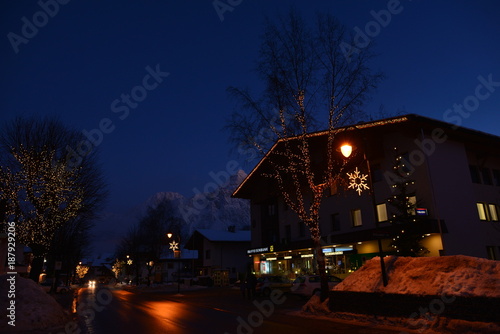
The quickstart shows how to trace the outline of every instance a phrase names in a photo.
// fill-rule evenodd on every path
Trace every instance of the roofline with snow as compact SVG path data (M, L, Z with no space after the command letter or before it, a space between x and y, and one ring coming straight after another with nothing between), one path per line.
M489 139L498 141L500 144L500 137L484 132L464 127L458 125L427 117L415 114L408 114L404 115L356 124L337 128L333 130L334 134L348 131L359 130L375 127L379 127L396 124L399 124L412 121L433 124L437 127L449 128L455 131L477 136L482 136L489 137ZM262 159L258 163L247 176L233 192L231 197L240 198L239 193L244 186L250 181L257 172L258 169L263 165L270 155L280 143L287 141L300 139L303 136L301 135L291 137L278 139L270 149L266 153ZM306 134L306 138L310 138L328 135L329 130L323 130Z

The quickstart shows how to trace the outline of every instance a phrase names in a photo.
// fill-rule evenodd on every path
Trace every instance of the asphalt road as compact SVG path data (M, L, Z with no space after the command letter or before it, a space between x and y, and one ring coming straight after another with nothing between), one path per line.
M79 319L78 324L72 324L66 332L88 334L127 333L143 333L216 334L284 333L288 334L325 333L399 333L399 331L378 328L299 316L295 314L306 301L294 295L276 293L268 298L258 297L254 300L244 299L239 290L228 288L213 288L191 291L181 291L180 296L175 292L136 292L132 290L99 288L93 289L84 288L79 291L79 302L78 307Z

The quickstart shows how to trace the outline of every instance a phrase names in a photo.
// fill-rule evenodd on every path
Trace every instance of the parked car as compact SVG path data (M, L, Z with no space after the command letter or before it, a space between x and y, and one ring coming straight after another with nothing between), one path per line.
M305 276L301 276L297 277L293 283L291 290L292 293L295 294L307 297L310 297L316 293L320 292L321 288L320 275L307 275ZM343 280L333 275L328 275L328 281L329 289L331 289Z
M56 293L66 293L70 291L72 287L65 285L62 281L58 281L58 283L56 287ZM40 285L47 293L51 291L50 290L53 284L53 279L49 278L44 281L45 282L40 283Z
M279 289L285 292L289 292L292 286L292 282L286 277L282 276L262 276L257 279L256 290L256 294L261 294L268 297L273 289Z

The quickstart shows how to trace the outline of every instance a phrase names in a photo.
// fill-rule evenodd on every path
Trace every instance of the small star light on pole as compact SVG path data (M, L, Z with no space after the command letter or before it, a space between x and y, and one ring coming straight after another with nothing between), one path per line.
M173 249L171 250L176 251L179 247L178 248L178 243L176 241L172 241L170 244L170 249Z
M356 168L354 172L355 173L346 173L349 178L349 184L348 189L352 188L353 189L357 192L360 197L363 190L370 189L366 183L368 175L363 174L359 171L357 167Z

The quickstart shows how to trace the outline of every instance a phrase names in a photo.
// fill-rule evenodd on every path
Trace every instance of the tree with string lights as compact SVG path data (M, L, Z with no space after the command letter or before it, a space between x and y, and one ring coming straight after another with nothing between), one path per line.
M394 147L394 153L393 174L397 177L393 177L392 183L393 196L387 199L388 203L394 210L389 222L399 227L397 234L393 238L391 245L400 256L422 256L430 252L422 244L422 234L415 232L415 228L421 219L420 216L416 215L417 202L412 199L416 198L416 191L410 189L415 187L415 181L410 178L410 171L408 163L398 151L397 147Z
M48 117L44 118L30 117L32 118L17 118L5 125L0 138L0 182L2 186L0 197L6 204L5 220L16 222L16 243L30 246L34 256L29 277L37 282L42 269L44 258L60 243L73 237L72 246L81 245L77 243L78 236L85 236L103 203L106 196L106 188L97 164L95 151L85 156L77 166L70 164L67 147L77 147L85 138L81 133L67 128L57 119ZM60 253L68 252L68 249L61 249ZM62 239L56 241L57 236Z
M325 259L321 247L321 234L319 222L319 212L325 191L339 179L344 165L333 145L337 127L359 121L362 114L361 107L382 78L381 74L371 72L367 65L372 57L371 45L345 56L345 45L356 45L352 34L332 15L318 15L314 27L309 26L293 9L287 16L278 21L267 20L257 63L257 71L265 86L259 98L255 99L249 91L233 87L227 89L240 105L239 111L233 113L226 126L239 152L259 152L261 157L267 154L266 159L271 167L265 174L284 199L286 205L292 209L309 229L315 249L315 257L321 279L321 299L325 300L329 292L325 266ZM327 134L323 143L325 155L318 160L316 149L310 144L313 139L312 132L326 129ZM270 149L275 142L280 149Z

